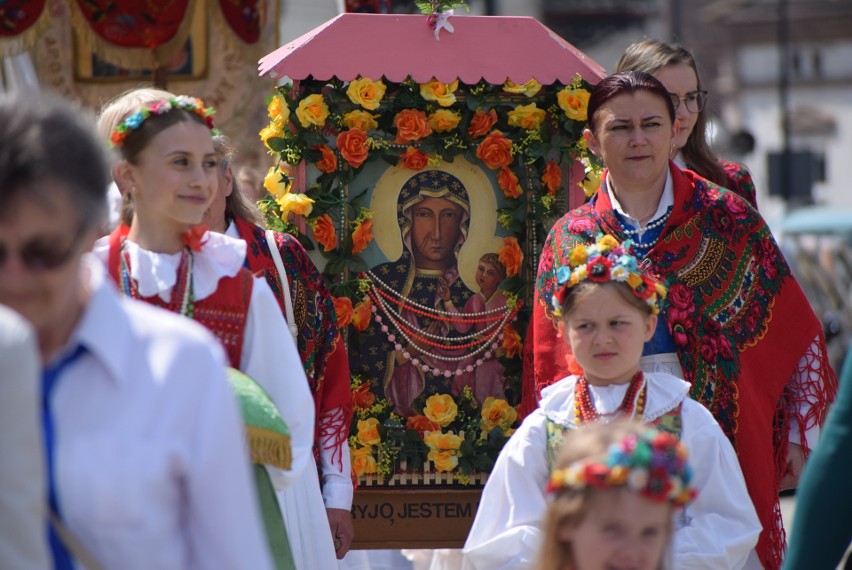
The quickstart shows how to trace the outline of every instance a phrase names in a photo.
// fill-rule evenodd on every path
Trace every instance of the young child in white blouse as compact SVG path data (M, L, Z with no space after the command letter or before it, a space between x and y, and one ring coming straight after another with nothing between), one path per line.
M672 514L695 497L690 483L692 475L685 448L673 435L633 422L614 422L606 424L590 424L579 430L574 430L555 461L547 488L551 498L543 522L543 544L536 570L598 570L608 568L629 568L633 570L659 570L672 533Z
M476 568L529 568L534 563L541 541L540 521L546 506L544 491L556 453L567 430L575 430L587 424L629 419L652 425L679 438L687 448L695 471L694 485L699 497L673 520L672 560L675 568L702 567L740 569L758 562L753 550L761 529L733 449L709 411L688 397L689 384L667 373L642 373L639 368L644 344L653 335L657 323L658 303L666 289L642 268L630 251L630 242L621 245L611 236L600 236L595 245L578 245L570 254L570 265L560 269L555 304L561 308L560 332L570 348L573 374L544 390L538 409L527 418L502 451L484 489L480 507L465 546L466 562Z

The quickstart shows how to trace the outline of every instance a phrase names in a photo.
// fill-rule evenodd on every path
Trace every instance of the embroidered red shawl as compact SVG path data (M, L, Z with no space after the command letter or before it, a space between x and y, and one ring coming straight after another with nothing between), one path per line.
M743 199L687 170L683 171L671 164L674 187L674 208L657 244L646 257L670 290L661 310L674 340L686 380L692 384L691 396L710 410L732 442L739 456L746 482L763 527L757 551L766 569L780 568L785 540L777 494L786 466L786 453L791 421L794 417L802 428L801 444L807 452L804 430L823 421L826 409L836 391L836 378L828 363L821 325L791 273L764 220ZM541 255L530 332L532 340L531 365L525 367L523 411L529 414L542 387L568 375L567 347L556 331L552 302L556 273L575 243L593 241L600 230L622 240L627 239L613 211L604 185L591 202L565 215L551 230ZM795 375L806 379L793 392L790 381ZM806 400L810 405L806 414L800 414L798 404Z
M338 450L347 440L353 411L348 358L337 324L332 297L319 272L299 242L291 235L275 232L276 241L288 279L295 320L298 327L297 346L314 396L317 420L316 425L315 446L319 446L320 441L328 441L327 446L333 450L332 458L342 466L342 456ZM248 268L257 275L263 274L276 297L284 314L285 301L281 281L267 243L264 229L239 218L234 221L240 237L246 241Z
M214 294L194 303L193 319L212 331L223 344L231 368L240 368L246 320L250 303L253 281L251 273L242 269L236 276L221 279ZM121 288L121 247L129 229L125 225L121 225L110 234L109 243L108 272L117 285ZM163 301L158 295L151 297L137 297L143 301L179 313L180 309L179 303Z

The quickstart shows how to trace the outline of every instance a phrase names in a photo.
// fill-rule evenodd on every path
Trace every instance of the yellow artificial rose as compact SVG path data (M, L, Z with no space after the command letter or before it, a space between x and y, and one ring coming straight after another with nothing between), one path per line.
M329 114L329 110L321 94L313 94L306 97L300 101L297 109L296 114L303 128L307 128L311 126L316 126L320 127L324 126Z
M270 100L268 106L268 115L278 127L283 129L290 117L290 110L286 100L282 95L276 93Z
M546 112L542 109L538 109L536 103L532 103L528 105L519 105L512 111L508 111L508 122L510 126L519 127L530 130L539 128L546 116Z
M271 150L267 141L271 138L283 138L285 134L278 126L274 121L267 126L262 129L259 133L261 139L265 146Z
M455 129L462 117L456 112L446 109L439 109L428 116L428 121L434 132L447 132Z
M585 176L578 184L583 190L586 197L590 197L594 195L600 187L602 175L602 170L591 168L586 171Z
M386 86L381 80L377 81L373 81L368 78L361 78L351 81L346 91L349 100L366 109L373 110L377 109L381 100L385 94Z
M570 87L566 87L557 93L557 98L559 106L565 113L568 118L577 121L587 121L587 110L590 92L584 89L574 89Z
M352 472L357 476L362 476L366 474L373 474L377 473L377 463L371 447L362 447L350 450Z
M381 442L381 437L378 430L379 419L375 418L368 418L365 420L359 420L357 423L358 432L356 437L358 441L364 445L369 446L379 445Z
M365 132L377 128L378 126L376 119L380 115L374 115L368 112L360 110L354 110L345 114L341 120L341 124L346 127L352 129L358 129Z
M282 220L291 213L303 216L308 216L312 210L313 200L304 194L289 192L281 196L276 198L276 203L281 207L281 216Z
M289 193L292 184L289 179L285 180L281 171L277 167L273 166L269 170L266 176L265 175L263 186L269 193L278 198Z
M439 431L430 431L424 438L424 442L432 451L454 451L459 449L464 440L463 437L456 435L443 433Z
M543 86L534 79L532 79L522 84L517 84L508 80L504 84L503 91L510 93L521 94L531 97L539 92L542 87Z
M454 452L450 451L430 451L427 458L434 463L436 470L446 472L451 471L457 467L458 463L458 458Z
M428 101L436 101L440 106L445 107L450 106L456 102L456 98L454 93L458 87L458 82L457 80L449 84L442 83L438 81L434 80L420 85L420 94L422 98Z
M458 408L451 395L445 394L436 394L431 396L426 400L423 412L429 419L439 424L440 426L445 427L451 423L455 418L458 412Z
M486 432L490 432L494 427L500 427L503 431L508 430L517 419L517 411L505 400L488 396L483 404L481 415L480 428Z

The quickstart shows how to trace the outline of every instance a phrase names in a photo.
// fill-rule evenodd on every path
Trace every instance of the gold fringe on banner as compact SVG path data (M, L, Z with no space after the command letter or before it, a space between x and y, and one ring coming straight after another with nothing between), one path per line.
M50 13L49 8L46 4L39 18L24 32L13 37L4 36L0 36L0 57L9 57L18 55L32 48L47 28L50 22Z
M95 32L80 9L76 0L66 0L66 4L70 7L71 20L78 49L87 52L96 53L99 58L109 63L129 70L150 69L155 69L172 61L184 46L189 34L194 18L204 18L204 1L189 0L185 16L173 38L156 48L130 48L119 46L104 39Z
M252 463L274 466L284 470L291 470L292 454L290 436L266 429L253 426L245 426L252 457Z

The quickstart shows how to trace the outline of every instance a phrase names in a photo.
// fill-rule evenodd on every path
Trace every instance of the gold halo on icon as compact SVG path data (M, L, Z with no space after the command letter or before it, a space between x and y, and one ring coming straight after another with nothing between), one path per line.
M458 267L461 278L470 290L478 291L475 275L479 258L485 253L496 252L503 244L502 238L494 236L497 223L497 203L493 185L486 171L458 155L453 162L440 161L437 166L422 169L444 171L458 178L467 190L470 203L470 218L467 238L459 253ZM401 256L404 249L397 220L397 202L400 191L405 182L418 172L400 166L391 166L377 179L369 208L373 211L373 231L376 244L388 261L397 261Z

